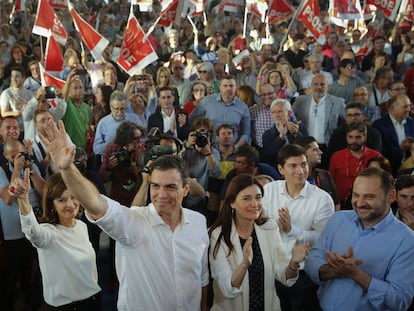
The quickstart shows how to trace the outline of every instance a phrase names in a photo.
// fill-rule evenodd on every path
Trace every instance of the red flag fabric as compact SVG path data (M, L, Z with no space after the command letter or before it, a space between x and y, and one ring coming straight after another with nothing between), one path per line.
M67 33L65 29L50 5L47 0L39 0L38 5L36 17L32 32L35 34L45 37L49 37L49 29L54 37L55 37L56 41L63 45L66 43Z
M49 4L50 4L52 8L59 9L64 9L68 8L68 0L49 0Z
M344 27L345 26L345 19L351 20L358 19L362 18L362 12L361 5L359 0L329 0L329 8L328 10L331 21L337 25Z
M62 70L64 62L59 45L56 41L53 36L49 36L46 47L45 58L45 71L59 72Z
M268 15L268 23L271 24L275 24L290 19L293 15L295 11L295 9L290 3L285 0L274 0L272 1L271 1L267 15Z
M95 60L99 60L104 61L102 53L108 45L109 41L98 33L94 28L83 19L79 15L75 10L70 2L68 5L70 13L72 17L75 27L79 33L82 40L85 44L94 58Z
M166 8L162 10L161 15L161 17L158 23L159 24L163 26L168 27L172 24L174 23L178 25L180 24L181 17L184 1L182 0L172 0Z
M16 0L14 6L13 10L16 12L19 11L25 11L26 7L26 0Z
M324 43L326 37L327 25L326 27L321 19L320 8L317 0L304 0L303 5L299 8L300 10L297 16L297 19L302 22L308 30L315 38L315 39L321 43Z
M237 4L235 1L229 0L220 0L220 2L218 6L218 13L225 12L223 11L237 13Z
M414 21L414 16L413 12L414 6L414 0L402 0L399 11L399 14L404 15L404 16L407 20Z
M248 11L256 16L263 22L265 22L266 14L266 12L268 8L268 4L266 0L246 0L246 6Z
M131 14L129 18L127 26L125 30L124 37L118 59L118 63L122 69L126 71L130 76L137 74L144 68L151 63L158 59L158 57L148 40L143 41L145 34L142 29L137 19Z
M40 64L39 65L40 70L41 82L42 86L55 86L60 89L61 89L64 87L65 81L62 80L45 71L44 67Z
M365 5L367 7L373 6L377 8L377 10L383 11L384 14L389 20L394 21L401 3L401 0L366 0Z

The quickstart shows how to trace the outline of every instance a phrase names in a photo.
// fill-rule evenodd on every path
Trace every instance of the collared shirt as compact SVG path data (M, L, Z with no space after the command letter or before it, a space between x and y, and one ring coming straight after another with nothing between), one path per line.
M250 107L251 120L252 138L252 143L260 147L263 147L262 137L264 132L272 127L273 123L270 108L262 104L257 104Z
M251 126L251 118L249 109L245 103L244 103L236 97L229 103L227 104L222 101L220 94L213 94L203 98L202 102L198 104L191 115L189 120L190 124L198 116L204 116L209 118L213 123L216 130L221 124L229 124L232 126L234 133L234 142L237 143L240 139L250 144Z
M334 214L327 224L318 241L312 248L306 260L305 269L313 281L320 285L318 295L322 309L326 311L338 311L359 310L370 311L407 310L413 299L414 287L414 267L413 263L414 253L414 234L409 228L394 217L391 211L384 219L374 226L366 229L363 228L354 211L341 211ZM359 268L369 274L372 278L367 291L350 278L337 278L322 282L319 277L320 268L327 264L326 251L336 252L340 254L348 253L350 245L353 247L354 257L363 261Z
M325 100L326 96L322 97L318 103L315 102L313 95L310 107L308 122L309 122L308 129L309 135L315 138L319 144L326 144L329 142L325 141L325 127L326 129L325 123L327 119L327 116L325 116L326 106Z
M407 123L406 119L402 120L402 122L397 121L390 113L389 116L391 120L398 138L398 142L401 147L402 142L406 139L405 127L403 126Z
M200 310L201 288L209 283L208 262L207 258L209 242L205 218L199 213L186 209L182 209L182 222L173 232L163 221L152 204L144 207L134 207L128 208L102 195L109 205L105 215L95 222L87 215L88 219L97 224L111 237L116 240L116 269L120 283L118 299L118 310L157 310L161 311L180 310L194 311Z
M170 131L172 122L175 122L175 113L174 109L169 117L162 109L161 111L161 115L163 119L164 131L164 133L166 133ZM177 124L176 124L174 132L174 136L178 137L177 136Z
M125 113L125 118L121 120L115 120L112 114L110 114L102 118L98 123L95 134L95 139L93 145L93 150L95 154L102 155L108 143L112 141L115 138L117 129L121 123L127 120L135 123L139 122L138 116L134 113Z
M281 232L282 239L285 245L286 254L290 257L292 249L297 238L304 241L309 241L311 245L315 243L326 223L334 212L334 203L329 194L317 187L306 182L299 195L293 198L288 193L286 187L286 181L279 180L266 184L264 188L263 209L268 217L279 220L279 210L287 206L291 219L292 227L290 233L285 233ZM301 266L303 269L303 262Z
M367 87L367 88L370 93L370 96L368 102L368 106L378 106L383 103L389 100L390 99L390 95L388 91L388 90L383 94L381 94L380 90L377 89L374 84L369 84L365 86Z

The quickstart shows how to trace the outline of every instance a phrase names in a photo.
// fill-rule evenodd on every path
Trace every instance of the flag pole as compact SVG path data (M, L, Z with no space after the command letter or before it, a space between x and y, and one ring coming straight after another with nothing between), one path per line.
M297 16L302 8L306 0L301 0L301 1L292 18L290 22L288 27L286 36L283 39L280 43L279 49L278 51L278 55L280 55L283 49L283 46L288 39L289 33L293 25L293 22L296 20Z
M247 8L247 4L246 2L245 8L244 19L243 34L243 38L246 38L247 24L247 16L248 12Z

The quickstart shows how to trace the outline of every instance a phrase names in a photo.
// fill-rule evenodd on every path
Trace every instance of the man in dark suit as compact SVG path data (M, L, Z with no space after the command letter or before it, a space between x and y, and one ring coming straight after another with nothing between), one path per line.
M172 90L168 87L162 87L159 91L158 101L161 108L149 117L148 124L148 129L155 127L159 128L162 133L167 133L184 141L187 138L189 131L187 119L187 115L182 112L176 113L173 105L174 101L174 97L172 94Z
M327 145L334 130L340 126L345 122L345 106L344 99L328 94L327 95L328 83L326 77L322 74L316 74L313 78L311 84L311 93L307 95L299 96L296 100L292 107L294 112L297 117L307 129L310 136L313 136L317 141L320 147L323 152L322 165L323 168L327 168L328 161L327 154Z
M411 144L414 140L414 120L409 115L412 104L406 95L399 94L389 100L388 105L388 114L374 122L372 126L377 129L378 129L381 134L382 140L384 142L383 147L381 152L390 162L392 170L394 176L396 176L398 170L401 165L405 152L410 150Z
M270 108L272 119L274 123L272 127L263 133L262 140L264 148L261 149L260 154L260 161L276 167L276 161L278 152L284 145L292 143L297 138L303 136L307 136L307 130L300 122L295 122L291 115L292 114L292 110L290 102L284 99L276 99L271 104Z

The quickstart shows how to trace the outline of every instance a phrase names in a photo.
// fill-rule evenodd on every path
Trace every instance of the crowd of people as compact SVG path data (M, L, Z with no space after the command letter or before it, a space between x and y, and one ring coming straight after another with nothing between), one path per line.
M243 30L243 5L235 13L206 10L206 17L183 18L180 25L158 26L147 36L159 59L130 77L116 63L130 10L128 1L77 1L75 8L111 42L102 54L104 61L94 61L89 52L80 48L80 38L66 9L57 11L69 36L62 50L64 65L56 75L65 81L63 88L42 85L39 66L43 61L43 41L32 33L36 1L26 1L26 11L11 15L11 5L5 4L0 14L0 138L0 280L1 310L18 310L20 304L29 310L108 310L102 301L102 290L109 288L117 300L116 310L280 310L284 311L351 310L414 310L414 265L414 151L414 25L403 16L395 22L385 21L381 34L373 34L352 20L347 28L332 25L323 45L311 37L300 21L288 21L268 26L253 16ZM98 257L102 232L110 237L111 269L108 284L100 282ZM140 12L137 5L134 12L146 32L155 20L157 12ZM208 9L220 2L207 1Z

